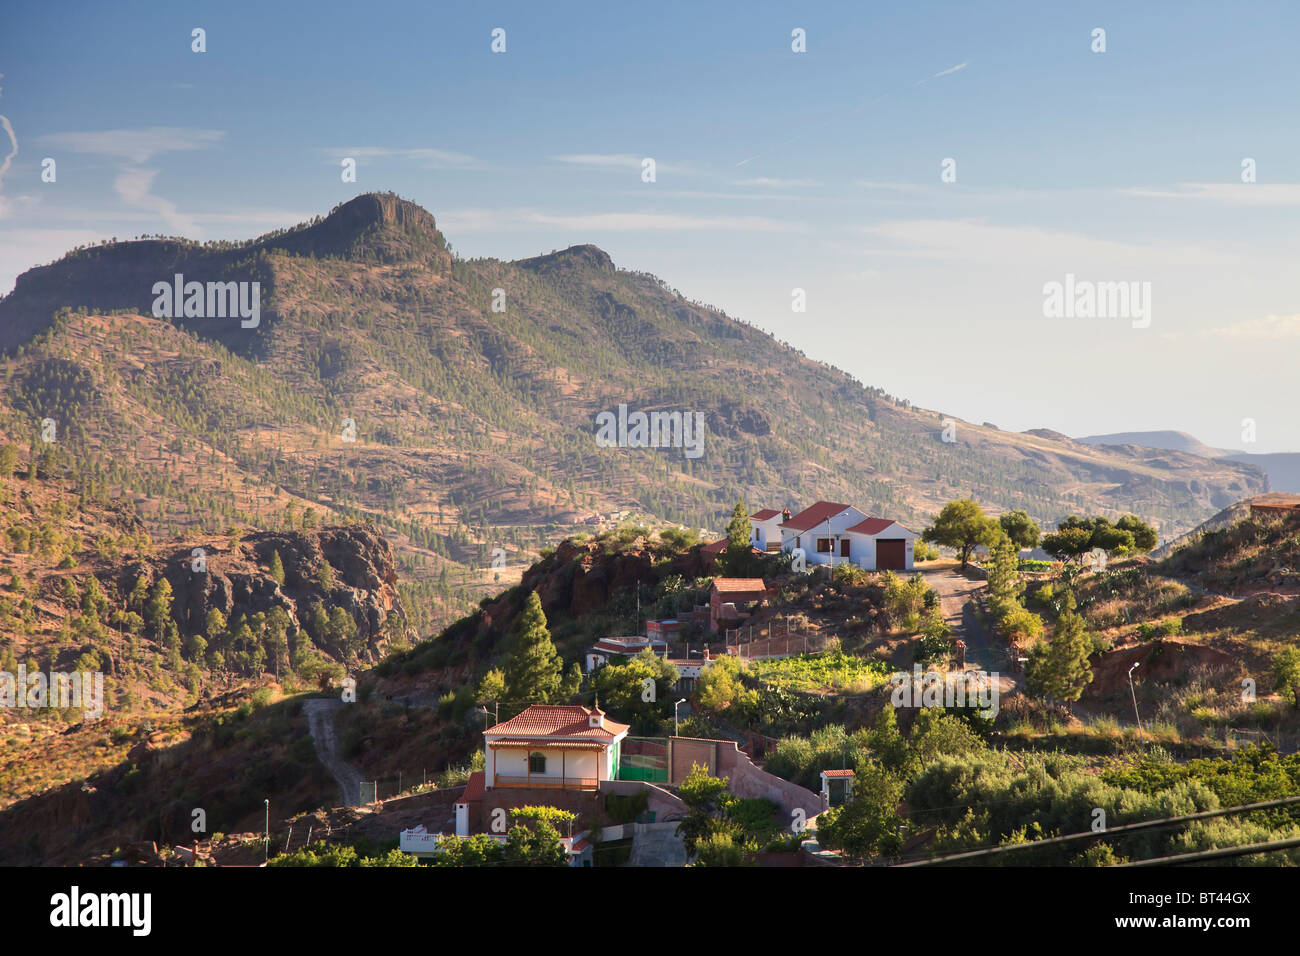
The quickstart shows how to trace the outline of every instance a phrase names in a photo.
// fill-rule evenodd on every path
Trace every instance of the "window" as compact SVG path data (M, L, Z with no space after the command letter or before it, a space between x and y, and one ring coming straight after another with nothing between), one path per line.
M828 538L817 538L817 549L818 553L833 553L832 539Z
M528 770L530 774L545 774L546 770L546 758L544 754L538 753L531 753L528 758Z

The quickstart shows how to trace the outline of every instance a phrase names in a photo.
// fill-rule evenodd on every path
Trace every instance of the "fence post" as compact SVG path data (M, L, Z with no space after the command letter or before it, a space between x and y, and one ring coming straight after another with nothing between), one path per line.
M313 827L309 827L306 842L303 848L309 847L311 842L311 836Z
M285 852L288 852L291 841L292 835L292 830L293 828L291 824L288 830L288 835L286 841L285 848Z

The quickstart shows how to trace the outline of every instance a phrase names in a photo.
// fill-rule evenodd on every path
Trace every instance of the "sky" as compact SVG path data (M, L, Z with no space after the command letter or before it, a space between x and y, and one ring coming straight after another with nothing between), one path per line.
M1300 353L1300 236L1290 227L1300 209L1299 61L1294 52L1300 8L1289 3L673 3L243 3L50 3L6 0L0 26L0 295L24 272L82 243L154 233L241 240L312 217L361 192L391 190L428 208L458 254L515 259L587 242L603 247L619 267L643 271L889 393L966 420L1017 430L1045 427L1073 435L1152 429L1183 429L1212 446L1259 452L1300 450L1296 361ZM1121 284L1133 296L1119 314L1089 308L1080 296ZM1071 309L1050 308L1052 282L1070 290ZM356 182L342 182L341 162L356 159ZM194 51L194 29L204 30L205 51Z

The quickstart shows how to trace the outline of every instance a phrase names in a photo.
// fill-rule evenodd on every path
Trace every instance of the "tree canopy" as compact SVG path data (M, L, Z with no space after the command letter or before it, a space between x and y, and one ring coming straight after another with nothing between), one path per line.
M933 526L924 530L921 536L923 541L939 544L956 550L963 570L967 565L971 554L978 545L991 543L998 527L983 511L976 501L968 498L955 500L944 506Z

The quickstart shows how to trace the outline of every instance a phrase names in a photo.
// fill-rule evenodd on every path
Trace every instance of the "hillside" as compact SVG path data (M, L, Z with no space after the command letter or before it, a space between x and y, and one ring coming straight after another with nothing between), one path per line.
M1291 452L1269 453L1251 453L1209 447L1185 432L1171 431L1144 431L1089 436L1078 439L1082 443L1098 446L1131 446L1177 451L1202 457L1253 465L1263 471L1268 478L1270 490L1289 493L1300 493L1300 453Z
M951 498L974 494L991 512L1021 507L1046 524L1072 513L1141 514L1167 535L1185 530L1236 499L1269 490L1263 472L1251 465L1138 447L1099 448L1044 431L1013 433L956 420L955 442L944 442L942 416L876 390L713 308L688 300L650 275L618 268L602 250L585 245L513 262L457 259L426 210L387 194L358 196L319 219L241 244L153 238L83 248L23 275L0 305L0 440L28 446L48 418L77 487L94 502L120 505L157 538L220 533L232 525L278 530L297 527L309 511L317 524L371 519L394 547L410 622L424 636L470 609L499 577L508 578L591 514L630 510L648 520L719 529L734 502L798 508L818 499L840 500L920 526ZM701 413L708 427L702 456L688 457L684 448L599 448L594 439L596 415L619 408ZM154 286L179 274L187 281L260 283L260 322L245 330L237 317L154 318ZM492 551L504 548L506 567L487 571Z
M241 528L155 541L127 508L101 506L80 491L50 453L32 464L20 460L13 474L0 477L0 672L102 672L104 696L97 709L112 719L114 741L138 740L139 729L176 722L184 710L205 709L278 689L306 690L364 667L414 638L398 591L395 558L386 540L364 525L313 527L274 532ZM104 727L83 720L95 707L0 708L0 806L120 759L117 745L101 750L89 742L104 739Z
M1140 431L1088 436L1077 439L1082 443L1091 445L1104 446L1134 445L1151 448L1176 451L1208 458L1216 458L1229 453L1224 450L1213 448L1204 444L1192 435L1179 431L1168 430L1164 431Z

